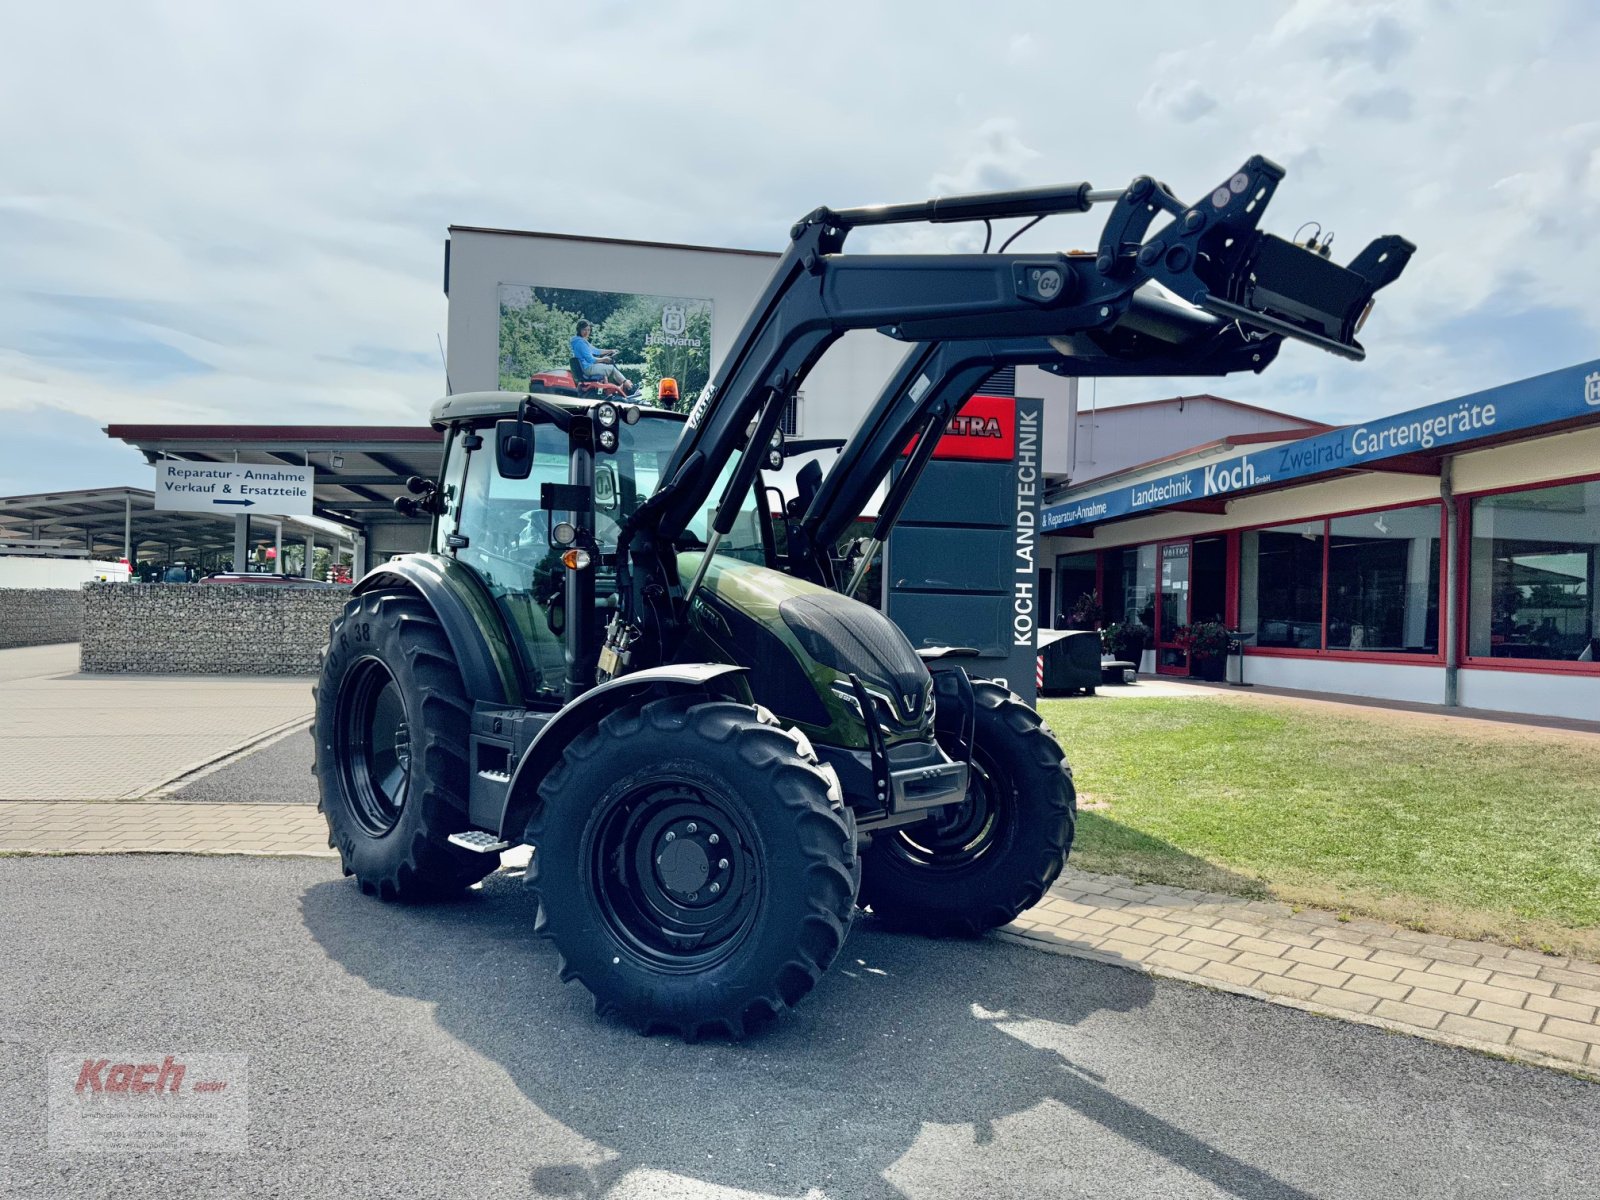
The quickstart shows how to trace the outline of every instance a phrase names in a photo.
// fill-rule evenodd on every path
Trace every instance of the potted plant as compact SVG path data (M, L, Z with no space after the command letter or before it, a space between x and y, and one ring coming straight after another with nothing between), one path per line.
M1137 669L1149 639L1149 630L1136 619L1120 623L1115 623L1103 631L1102 643L1105 653L1119 661L1132 662Z
M1202 680L1219 681L1224 680L1229 639L1226 627L1218 622L1197 622L1176 631L1176 640L1189 654L1192 675Z
M1091 591L1082 594L1074 605L1069 615L1068 624L1071 629L1092 630L1099 629L1104 619L1104 610L1096 593Z

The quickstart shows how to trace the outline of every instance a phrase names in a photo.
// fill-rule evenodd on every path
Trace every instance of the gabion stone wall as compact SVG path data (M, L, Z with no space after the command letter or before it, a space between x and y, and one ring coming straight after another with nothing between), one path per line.
M328 626L348 600L349 588L265 584L92 584L85 586L81 668L85 672L294 675L316 673L328 636Z
M0 649L73 642L81 639L84 605L82 592L76 589L0 589Z

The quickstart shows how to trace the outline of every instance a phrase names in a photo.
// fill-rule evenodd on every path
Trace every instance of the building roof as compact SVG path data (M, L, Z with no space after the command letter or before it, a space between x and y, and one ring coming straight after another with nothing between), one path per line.
M110 425L104 432L139 449L152 464L163 458L200 462L232 462L315 467L314 508L316 515L348 525L366 526L375 522L415 522L393 510L393 499L407 495L406 480L412 475L435 478L442 463L442 433L425 426L122 425Z
M233 515L156 510L152 490L118 487L64 491L0 498L0 540L43 553L72 553L82 548L92 557L121 558L124 554L124 534L131 528L136 557L138 543L158 542L171 547L174 560L233 550L235 522ZM289 517L256 518L258 532L281 521L285 541L311 539L328 546L342 539L325 528Z
M782 256L779 252L715 246L568 234L463 225L450 225L447 232L453 234L458 232L547 239L587 243L747 256L776 259Z

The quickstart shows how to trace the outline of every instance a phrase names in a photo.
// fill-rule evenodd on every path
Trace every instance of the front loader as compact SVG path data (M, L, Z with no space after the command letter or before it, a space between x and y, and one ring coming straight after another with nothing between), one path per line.
M923 456L994 353L1054 353L1057 368L1088 374L1186 374L1262 368L1286 336L1359 358L1355 335L1376 290L1397 276L1412 248L1400 238L1381 239L1347 268L1255 228L1282 170L1255 157L1198 205L1186 206L1149 178L1112 193L1074 185L854 210L817 209L794 227L790 246L720 369L686 417L605 397L479 392L440 400L430 417L448 437L440 479L414 479L406 510L432 516L432 547L369 572L331 628L313 728L322 809L347 874L384 900L448 895L491 872L508 846L529 843L539 931L558 947L564 978L582 981L598 1005L640 1029L737 1036L806 994L837 954L860 899L891 924L933 933L976 934L1008 922L1043 896L1070 850L1076 808L1070 769L1049 730L1011 694L943 659L928 665L884 615L850 598L834 548L864 477L868 494L913 436ZM783 463L782 411L812 366L844 331L871 328L918 345L823 481L807 476L780 555L759 473ZM852 227L906 221L986 220L1082 212L1099 202L1112 205L1098 254L844 255Z

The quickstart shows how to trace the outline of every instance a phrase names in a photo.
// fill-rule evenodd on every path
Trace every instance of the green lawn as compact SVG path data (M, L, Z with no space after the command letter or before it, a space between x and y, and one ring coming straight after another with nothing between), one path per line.
M1600 959L1600 737L1353 708L1294 705L1276 699L1222 697L1046 700L1039 705L1072 761L1082 806L1074 866L1217 891L1263 895L1460 936L1477 936Z

